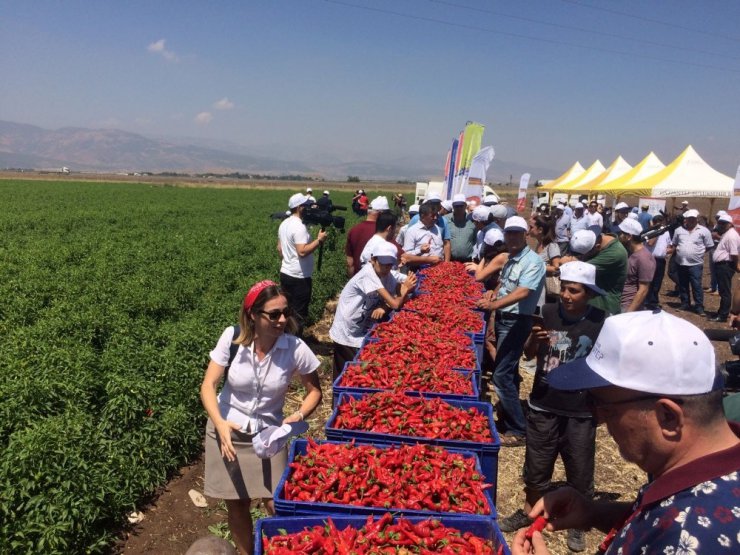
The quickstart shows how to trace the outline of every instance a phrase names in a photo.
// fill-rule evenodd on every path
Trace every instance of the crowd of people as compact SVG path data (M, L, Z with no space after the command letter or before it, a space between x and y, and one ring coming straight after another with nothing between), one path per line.
M403 305L416 288L418 268L450 261L461 262L488 290L477 306L490 316L482 365L482 396L487 400L490 383L498 400L497 423L503 447L525 446L524 479L525 505L510 515L500 515L500 529L512 532L528 526L538 514L548 517L548 529L568 529L568 547L577 552L585 549L584 530L594 527L609 531L607 552L680 552L679 545L708 553L740 545L740 495L740 428L728 423L722 408L722 382L715 368L714 349L698 327L660 310L660 291L665 272L675 282L682 309L704 315L702 278L704 259L709 257L713 287L720 296L720 309L712 318L724 322L730 317L732 277L738 268L739 237L728 214L719 212L712 230L686 202L671 218L618 203L611 214L596 202L541 206L524 216L490 193L477 204L458 194L446 202L434 193L408 208L407 224L405 201L379 196L371 200L359 189L354 202L366 218L348 231L345 247L347 282L340 294L330 333L333 344L333 378L353 358L372 324ZM266 498L268 512L273 512L270 499L287 461L285 448L267 458L253 443L267 429L294 425L308 417L322 401L318 375L319 362L301 337L310 301L314 253L326 238L324 230L312 237L301 218L305 208L319 203L309 192L289 197L290 215L280 225L277 249L281 260L279 282L257 282L245 295L237 326L226 327L212 352L200 393L209 418L206 430L206 494L226 500L231 531L240 553L251 553L252 523L249 508L251 499ZM593 502L597 423L605 422L623 457L646 471L652 480L641 489L635 504ZM287 389L294 376L306 390L299 410L285 418L283 411ZM525 408L520 401L520 360L534 360L534 381ZM515 538L513 553L547 553L541 534L526 539L522 530ZM552 491L553 468L558 455L564 462L568 489Z

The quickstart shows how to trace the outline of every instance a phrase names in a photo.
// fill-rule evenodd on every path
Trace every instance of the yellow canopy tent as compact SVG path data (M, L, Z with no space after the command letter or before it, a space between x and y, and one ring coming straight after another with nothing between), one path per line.
M553 188L561 184L572 180L583 174L585 170L579 162L576 162L564 173L560 176L552 181L543 186L538 189L541 191L549 191Z
M548 189L555 192L567 192L573 187L581 183L585 183L601 175L605 170L603 165L598 159L586 170L581 175L570 181L562 183Z
M622 156L618 156L608 168L600 175L593 179L584 182L578 183L568 188L568 192L575 193L573 192L585 193L590 192L603 183L607 183L620 177L632 169L632 166L624 160Z
M671 197L708 197L715 198L732 196L734 179L710 167L698 154L690 144L675 160L659 171L638 181L634 181L619 187L617 195L649 196L662 198Z
M595 194L600 194L616 196L624 194L622 191L631 184L647 178L666 167L652 151L647 156L630 170L620 177L610 181L606 181L595 187L591 192Z

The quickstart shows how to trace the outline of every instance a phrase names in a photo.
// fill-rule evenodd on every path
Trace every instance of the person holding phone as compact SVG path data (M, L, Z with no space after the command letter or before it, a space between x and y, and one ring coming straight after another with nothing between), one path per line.
M321 363L304 342L294 335L298 324L283 290L273 281L263 281L254 285L245 296L239 315L239 328L231 326L225 329L210 355L210 360L200 390L201 399L209 418L206 428L205 469L205 495L225 500L228 512L228 524L240 553L253 553L253 526L250 510L251 499L265 499L268 512L274 513L272 495L287 464L287 448L269 459L258 459L251 444L254 436L266 427L301 421L308 417L321 402L322 396L317 369ZM287 417L282 416L289 384L297 374L306 393L299 409ZM222 391L217 395L217 387L229 367ZM233 344L239 345L232 358Z

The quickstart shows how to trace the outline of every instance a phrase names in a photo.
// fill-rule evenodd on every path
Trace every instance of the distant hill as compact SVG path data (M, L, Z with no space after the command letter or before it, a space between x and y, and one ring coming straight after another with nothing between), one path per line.
M159 172L200 173L204 172L225 173L234 172L277 175L298 174L344 180L349 175L357 175L364 179L414 180L441 179L442 156L406 157L381 161L349 159L343 161L336 155L331 157L303 155L290 160L249 153L248 148L228 142L214 142L212 147L203 139L179 139L155 138L115 129L90 129L70 127L50 130L30 125L0 120L0 168L46 169L68 167L74 171L129 172ZM508 181L509 174L514 174L514 182L518 183L519 175L525 171L531 171L533 180L542 176L551 177L555 172L534 168L525 169L521 165L495 161L490 172L489 181Z

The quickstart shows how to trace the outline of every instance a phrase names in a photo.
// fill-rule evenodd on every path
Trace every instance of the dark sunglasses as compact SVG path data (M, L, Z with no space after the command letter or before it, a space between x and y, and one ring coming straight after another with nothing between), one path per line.
M650 400L665 399L670 399L678 404L682 404L683 400L655 394L639 396L617 401L606 401L598 399L589 392L586 396L586 403L590 411L594 414L598 409L602 409L607 407L638 402Z
M279 321L281 315L288 319L293 313L291 308L287 307L282 310L277 309L269 311L265 311L263 310L259 312L265 315L270 321L275 322Z

